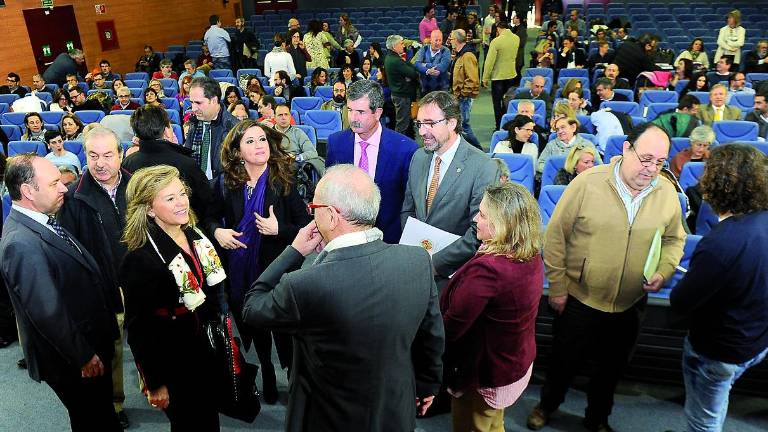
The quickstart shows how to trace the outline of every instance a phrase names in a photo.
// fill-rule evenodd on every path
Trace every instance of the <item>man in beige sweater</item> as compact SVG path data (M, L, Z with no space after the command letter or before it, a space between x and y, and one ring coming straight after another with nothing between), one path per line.
M528 427L537 431L547 423L550 415L563 402L572 378L579 369L584 358L590 358L596 363L589 387L584 425L590 431L613 431L608 424L615 388L636 344L649 292L657 292L671 277L683 254L685 235L678 196L672 183L658 173L668 157L670 138L664 130L649 122L635 128L624 143L623 154L612 159L611 163L594 167L577 176L564 193L557 205L545 235L544 258L549 286L549 303L555 314L553 346L540 402L528 417ZM643 272L650 246L657 231L661 234L661 255L657 269L647 281Z
M492 100L497 130L499 129L501 118L507 109L503 105L503 96L513 84L513 80L517 75L515 68L520 38L509 29L509 25L505 20L496 24L497 30L497 35L490 44L483 69L483 86L488 88L489 80L491 84Z

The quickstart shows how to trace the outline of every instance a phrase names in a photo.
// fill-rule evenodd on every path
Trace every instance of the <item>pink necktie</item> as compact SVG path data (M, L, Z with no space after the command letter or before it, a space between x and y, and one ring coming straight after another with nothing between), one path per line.
M361 149L361 153L360 158L358 163L358 167L368 173L369 169L368 157L367 152L367 148L370 144L362 140L359 144Z

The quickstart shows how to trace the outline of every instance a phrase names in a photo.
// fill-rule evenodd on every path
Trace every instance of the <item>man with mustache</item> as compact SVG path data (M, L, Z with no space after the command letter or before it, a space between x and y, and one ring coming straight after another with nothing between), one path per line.
M338 81L333 84L333 98L325 102L321 105L321 110L330 110L338 112L341 116L343 129L349 128L349 111L346 102L346 84L342 81Z
M112 363L113 403L123 428L129 427L129 420L123 409L123 403L125 396L123 389L123 350L122 335L124 319L123 303L117 276L118 267L126 251L126 247L120 240L125 227L126 201L126 188L131 175L128 171L121 169L121 147L119 139L112 130L102 127L96 127L85 136L84 149L86 155L87 167L79 181L71 184L65 196L64 204L59 212L58 219L62 226L86 247L85 248L92 254L103 274L106 287L114 303L118 305L116 316L121 335L115 342L115 353Z
M383 231L383 240L388 243L398 243L402 231L400 213L403 203L411 158L418 148L416 142L406 136L386 128L380 123L384 102L383 88L376 81L361 80L351 84L347 90L347 105L349 120L349 129L332 134L328 140L326 168L337 164L354 164L369 174L381 191L381 204L375 226Z

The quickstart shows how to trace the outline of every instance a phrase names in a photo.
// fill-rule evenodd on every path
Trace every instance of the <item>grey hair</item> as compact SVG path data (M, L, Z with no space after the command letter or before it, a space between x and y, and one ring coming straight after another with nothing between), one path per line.
M117 153L120 154L121 152L121 143L120 139L116 133L112 130L106 127L98 125L84 134L83 143L83 147L86 152L88 151L88 144L96 138L101 137L106 137L110 138L114 141L116 148Z
M316 195L323 204L335 207L346 221L356 225L374 226L378 214L381 200L381 195L379 189L371 177L359 168L351 164L340 164L332 167L327 170L316 190Z
M725 84L719 83L715 84L710 88L710 93L715 90L715 89L720 88L724 89L726 92L727 94L728 88Z
M460 43L465 43L466 41L466 32L462 29L457 29L452 32L452 36L454 40Z
M534 109L535 109L535 105L533 101L528 99L523 99L518 102L518 112L520 108L520 106L524 105L529 106Z
M68 51L68 55L72 58L74 59L79 58L84 58L84 54L82 50L78 49L73 49Z
M419 108L427 105L434 104L442 111L445 118L449 120L454 119L456 120L456 126L454 131L458 133L462 131L462 116L458 99L452 94L446 91L432 91L421 98L418 103Z
M347 89L347 100L350 101L358 100L367 96L369 100L369 105L371 112L375 112L378 108L383 108L385 100L383 90L381 86L378 82L370 80L359 80L352 83Z
M403 37L399 35L395 34L387 37L386 42L386 48L390 50L393 50L394 46L403 41Z
M712 144L715 140L716 136L715 133L711 127L706 125L700 125L691 131L691 133L689 137L691 144L695 142L702 142Z
M491 160L496 164L501 176L508 178L509 178L511 174L509 168L507 164L503 159L497 158L492 158Z

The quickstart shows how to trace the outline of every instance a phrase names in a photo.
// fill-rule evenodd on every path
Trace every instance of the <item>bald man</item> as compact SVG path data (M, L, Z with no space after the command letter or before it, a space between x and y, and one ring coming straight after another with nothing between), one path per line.
M449 71L451 60L451 53L449 49L443 45L443 33L439 30L433 30L430 35L430 43L422 46L416 54L414 58L414 64L420 74L420 79L422 94L438 90L448 90L450 82L448 71Z

